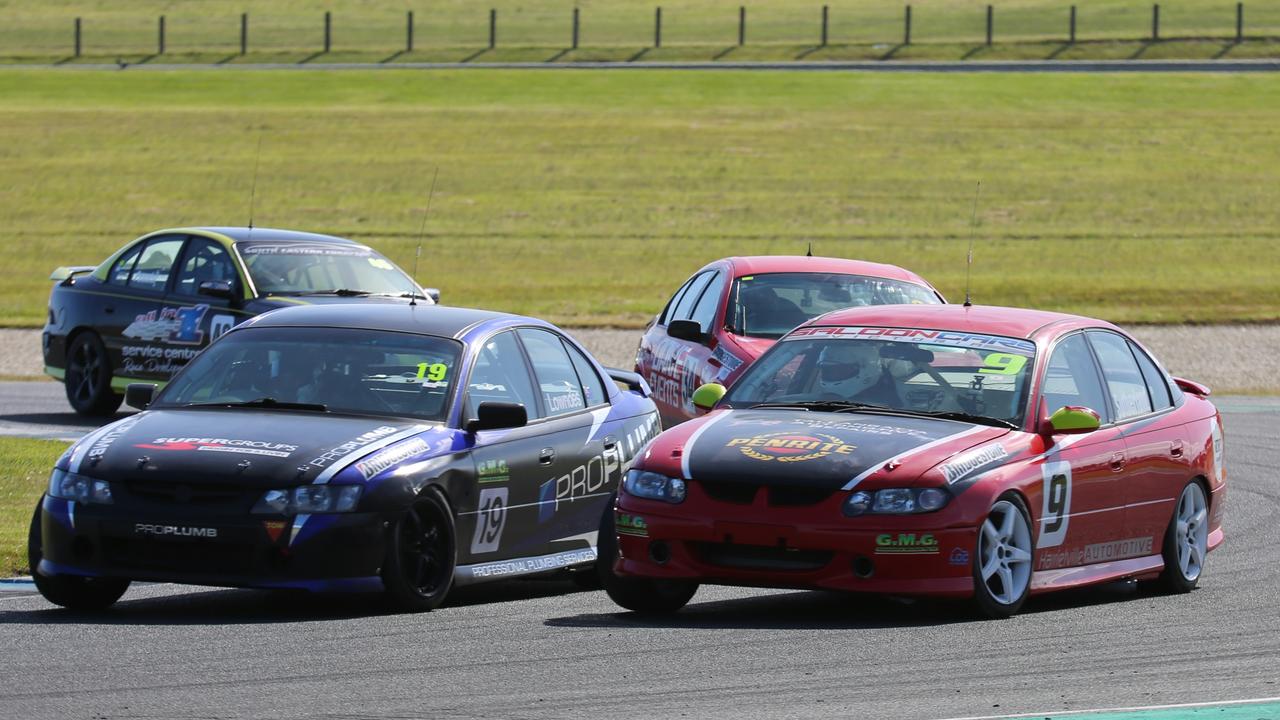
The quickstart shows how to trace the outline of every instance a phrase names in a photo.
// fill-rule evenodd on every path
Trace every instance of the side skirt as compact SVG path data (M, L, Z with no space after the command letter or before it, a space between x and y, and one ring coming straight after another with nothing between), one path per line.
M1029 591L1033 594L1110 581L1133 576L1147 576L1160 571L1164 568L1163 558L1159 554L1141 557L1084 566L1033 572Z
M456 566L455 571L455 584L459 586L481 582L515 577L594 563L598 555L596 546L531 557L507 559L484 563Z

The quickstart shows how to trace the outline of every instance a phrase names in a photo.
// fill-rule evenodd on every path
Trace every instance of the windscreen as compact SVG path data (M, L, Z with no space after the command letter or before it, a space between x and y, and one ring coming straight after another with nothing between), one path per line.
M836 401L868 404L892 409L922 412L958 412L1021 425L1036 348L1030 341L999 336L933 330L865 327L806 327L793 332L764 354L729 391L724 402L733 407L748 407L763 403Z
M877 277L834 273L771 273L738 278L731 296L732 311L729 316L735 334L766 338L778 338L808 320L831 311L851 307L896 304L941 304L939 297L929 288L914 283Z
M340 290L371 294L399 295L403 293L421 293L415 282L383 256L365 246L330 243L280 243L264 241L239 243L237 249L259 293L263 295L302 295L310 293L328 293Z
M301 409L366 415L408 417L440 422L447 417L450 393L457 372L461 345L454 340L413 334L356 329L265 327L243 329L228 333L195 358L166 387L153 406L168 407L249 403L264 406L279 404L298 405Z

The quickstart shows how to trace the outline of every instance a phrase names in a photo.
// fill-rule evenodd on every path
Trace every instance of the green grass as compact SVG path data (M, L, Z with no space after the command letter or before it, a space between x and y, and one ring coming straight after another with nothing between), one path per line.
M55 461L68 445L64 442L0 437L0 456L4 461L0 468L0 577L30 574L27 559L27 540L30 521L37 502L48 483L49 473Z
M531 313L568 323L633 326L644 322L691 272L708 260L732 254L814 252L902 264L928 277L953 299L962 298L975 182L983 182L972 284L976 301L1074 311L1124 322L1280 320L1280 78L1272 75L1005 75L619 71L125 72L0 70L0 267L0 322L16 327L42 324L52 266L95 263L143 231L175 225L246 223L257 139L262 138L257 224L337 233L369 242L409 268L434 168L441 169L418 278L443 290L446 302Z

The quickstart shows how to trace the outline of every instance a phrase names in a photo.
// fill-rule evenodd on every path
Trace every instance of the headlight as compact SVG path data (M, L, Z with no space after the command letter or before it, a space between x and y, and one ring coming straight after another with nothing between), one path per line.
M891 488L874 491L858 491L851 494L844 502L842 510L846 516L855 517L868 513L877 514L911 514L935 511L945 506L951 497L944 489L931 487L918 489L912 488Z
M355 509L362 494L362 485L305 485L290 489L277 489L265 491L252 510L252 514L266 514L287 515L344 512L350 512Z
M624 490L629 494L641 498L658 500L674 504L683 502L686 495L686 484L683 479L669 477L661 474L633 469L629 471L624 482Z
M52 497L90 504L111 504L113 500L110 484L106 481L93 479L55 468L52 472L49 481L48 494Z

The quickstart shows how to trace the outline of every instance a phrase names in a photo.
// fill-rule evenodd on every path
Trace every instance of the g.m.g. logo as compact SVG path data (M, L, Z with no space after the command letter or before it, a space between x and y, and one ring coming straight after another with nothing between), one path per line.
M856 446L845 443L838 437L832 435L817 433L811 435L788 432L777 432L746 438L733 438L727 443L727 447L736 448L744 455L749 458L762 461L775 461L785 463L806 461L825 457L833 454L846 455L852 454Z
M934 535L929 533L918 534L912 533L903 533L877 535L875 554L935 554L939 552L938 542Z

